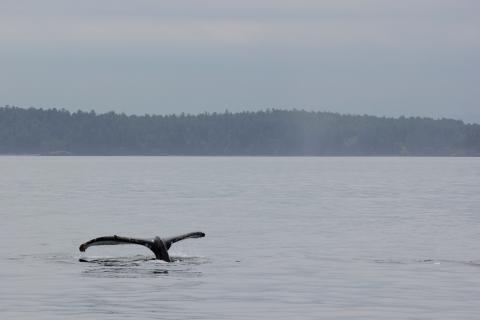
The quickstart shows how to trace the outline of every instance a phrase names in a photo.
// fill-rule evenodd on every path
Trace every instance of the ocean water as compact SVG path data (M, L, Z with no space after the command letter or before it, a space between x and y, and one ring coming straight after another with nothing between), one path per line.
M0 158L0 319L480 319L480 158L387 158L215 157L7 157ZM173 235L196 230L205 232L207 237L177 242L169 251L175 262L155 261L151 252L142 246L112 246L92 247L82 254L77 247L91 238L107 235L147 237Z

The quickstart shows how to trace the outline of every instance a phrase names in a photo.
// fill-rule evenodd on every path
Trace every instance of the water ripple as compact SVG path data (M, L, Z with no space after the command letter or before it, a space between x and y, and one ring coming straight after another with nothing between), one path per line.
M86 276L105 278L136 278L163 277L168 275L172 275L184 277L200 277L203 273L193 270L192 266L208 263L207 259L196 257L172 257L173 262L169 263L152 258L143 256L134 256L130 257L100 258L85 259L87 258L80 258L78 261L89 265L81 273Z

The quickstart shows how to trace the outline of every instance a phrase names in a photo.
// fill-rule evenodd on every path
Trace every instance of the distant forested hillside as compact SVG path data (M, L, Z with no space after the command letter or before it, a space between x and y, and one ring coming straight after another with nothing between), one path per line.
M140 116L111 113L99 114L92 112L70 112L65 110L51 109L47 110L31 108L3 107L0 111L0 154L64 154L87 155L459 155L480 156L480 124L466 124L461 121L448 119L436 120L425 118L385 118L370 116L347 115L325 112L271 110L255 112L226 113L206 113L195 115L148 115Z

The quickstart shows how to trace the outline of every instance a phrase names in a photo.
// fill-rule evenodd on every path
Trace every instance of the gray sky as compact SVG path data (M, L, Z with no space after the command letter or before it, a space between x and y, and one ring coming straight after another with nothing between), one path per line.
M268 108L292 108L393 116L406 115L459 118L469 122L480 122L480 1L476 0L314 0L244 0L240 1L196 0L169 1L151 0L0 0L0 104L43 107L63 107L70 110L116 111L136 114L252 110Z

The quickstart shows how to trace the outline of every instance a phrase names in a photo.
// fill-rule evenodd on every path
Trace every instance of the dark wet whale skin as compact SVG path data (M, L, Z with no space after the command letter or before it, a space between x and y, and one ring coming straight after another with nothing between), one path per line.
M80 245L79 250L83 253L89 246L104 245L134 244L142 245L150 249L155 255L156 259L165 261L170 262L172 261L168 253L168 249L171 247L172 243L189 238L197 238L204 237L206 233L200 232L193 232L163 239L157 236L153 240L145 239L133 238L117 236L118 235L110 236L106 236L93 239L84 243Z

